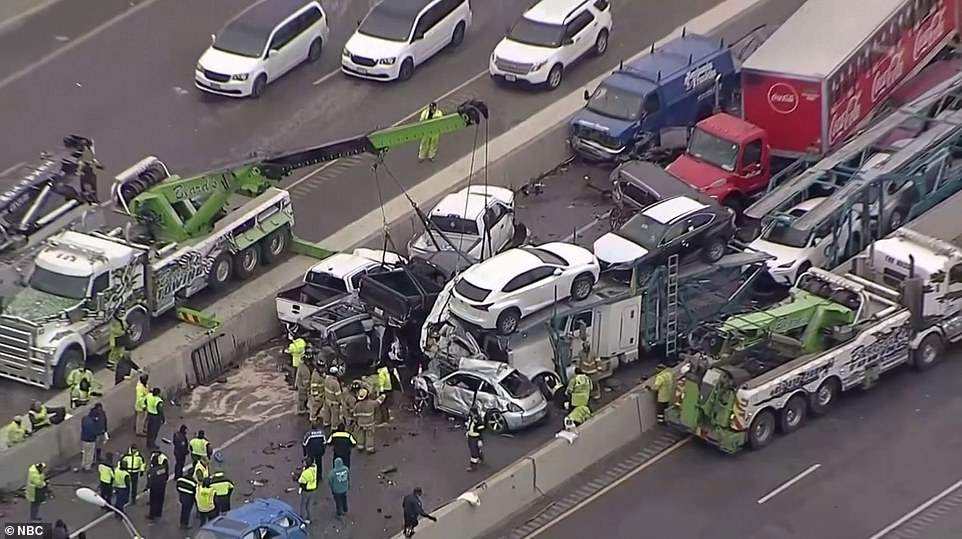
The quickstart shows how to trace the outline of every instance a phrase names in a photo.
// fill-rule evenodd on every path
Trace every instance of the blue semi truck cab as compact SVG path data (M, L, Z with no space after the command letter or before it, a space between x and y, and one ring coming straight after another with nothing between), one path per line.
M608 77L591 93L585 90L586 106L570 120L570 145L577 154L590 161L616 161L628 158L631 153L660 143L660 130L676 127L689 127L713 113L717 107L724 108L731 104L739 84L737 68L731 50L718 39L691 34L683 34L650 54L621 66Z

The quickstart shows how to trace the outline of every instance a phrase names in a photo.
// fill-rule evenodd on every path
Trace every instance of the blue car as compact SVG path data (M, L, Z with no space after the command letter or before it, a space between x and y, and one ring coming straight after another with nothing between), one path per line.
M308 539L307 525L291 506L276 498L263 498L254 500L208 522L195 535L193 539Z

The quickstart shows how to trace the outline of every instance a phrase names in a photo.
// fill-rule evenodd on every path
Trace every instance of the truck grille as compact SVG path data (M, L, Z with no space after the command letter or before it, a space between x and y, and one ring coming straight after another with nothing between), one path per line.
M611 149L617 149L622 146L621 142L616 138L594 129L580 124L575 124L573 127L573 133L580 138L592 141Z
M498 69L505 72L522 75L529 73L533 66L533 64L527 63L515 62L497 57L495 59L495 64Z
M19 318L7 316L0 316L0 377L10 378L25 383L46 388L50 385L51 376L48 372L46 353L34 347L36 326L25 320Z
M377 62L373 59L368 58L356 55L352 55L351 58L354 63L358 65L364 66L371 67L375 66Z
M216 82L225 83L229 81L231 77L227 75L211 71L205 69L204 72L205 77L211 80Z

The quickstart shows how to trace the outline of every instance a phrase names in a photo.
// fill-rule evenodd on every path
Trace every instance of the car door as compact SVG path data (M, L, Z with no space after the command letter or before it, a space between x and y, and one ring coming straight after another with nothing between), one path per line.
M479 389L477 393L477 405L481 410L483 412L494 409L501 410L502 408L497 390L492 384L485 380L479 380Z
M684 236L682 238L682 248L686 250L694 248L702 248L709 239L714 237L715 231L715 215L711 213L698 213L689 218Z
M482 223L484 234L484 241L486 257L498 252L508 242L507 233L507 210L501 204L494 204L486 209L482 219Z
M571 20L566 25L563 37L563 46L565 50L564 56L569 63L587 53L594 44L593 37L596 33L597 21L589 11L585 10Z
M475 397L480 385L480 379L463 372L457 372L442 380L437 405L440 408L451 413L462 415L466 415L474 401Z
M745 144L742 153L742 163L739 169L742 174L739 179L739 187L747 194L755 193L766 188L768 179L763 172L762 153L763 143L760 138Z
M689 219L685 218L674 224L670 225L659 245L660 254L659 261L662 261L672 254L681 254L683 250L682 240L689 225Z
M557 267L545 265L531 271L531 282L523 291L527 299L528 309L526 315L553 303L556 299L561 300L566 298L570 293L570 286L562 286L560 279L563 275L563 270Z
M296 18L280 26L275 32L271 39L265 63L269 78L273 80L278 78L294 67L298 63L297 54L293 52L294 47L290 46L296 35L298 28L298 22Z
M419 18L415 26L414 34L412 37L412 46L415 64L420 64L428 59L439 50L437 39L439 34L438 29L439 18L441 13L440 4L434 4L436 5L424 11Z

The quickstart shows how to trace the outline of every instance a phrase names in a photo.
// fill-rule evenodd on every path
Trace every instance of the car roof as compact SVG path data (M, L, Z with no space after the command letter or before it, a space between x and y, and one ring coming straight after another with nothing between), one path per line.
M667 199L650 206L643 211L645 215L663 224L669 224L680 218L702 209L708 208L708 205L687 196L679 196Z
M499 292L510 280L524 272L525 272L545 264L537 256L521 248L514 248L506 251L473 266L464 271L462 275L468 282L476 286Z
M692 197L698 196L698 192L688 184L651 162L635 160L623 164L613 172L612 177L624 179L629 183L638 186L653 195L660 200L664 200L676 196L684 195Z
M645 80L652 84L658 84L662 81L666 81L689 71L693 65L722 54L726 50L719 39L702 36L695 34L688 34L678 37L658 48L652 53L627 63L616 72L627 76Z
M485 380L497 384L499 383L512 373L517 372L523 376L523 374L515 368L502 363L495 369L476 369L466 368L456 371L451 374L468 374Z
M726 113L717 113L697 123L697 126L710 133L717 134L731 141L741 143L749 141L764 136L764 131L755 125L736 117Z
M235 22L243 22L245 26L266 32L270 32L287 18L308 5L314 3L312 0L261 0L242 12L228 23L228 27Z
M383 0L376 5L371 9L376 9L382 5L389 7L393 13L415 16L419 14L426 8L437 0Z
M542 0L528 10L524 14L524 18L534 21L549 24L559 25L564 24L569 16L575 11L589 2L591 0Z
M473 186L447 195L432 209L431 216L447 216L454 215L471 219L476 219L481 216L487 207L497 201L503 201L507 196L509 200L511 196L510 190L498 187Z
M235 531L242 531L259 525L267 521L272 521L287 513L291 513L291 508L279 500L272 498L266 499L256 499L246 504L240 506L213 520L205 527Z

